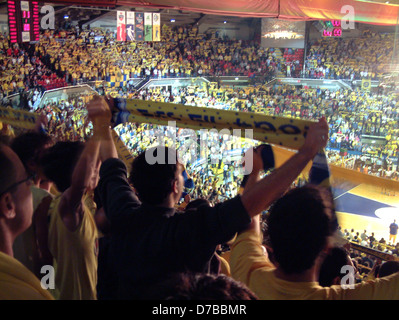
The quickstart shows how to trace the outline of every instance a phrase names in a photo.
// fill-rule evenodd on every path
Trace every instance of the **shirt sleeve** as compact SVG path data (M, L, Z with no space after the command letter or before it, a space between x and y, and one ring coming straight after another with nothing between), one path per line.
M228 242L234 237L236 233L247 227L251 220L242 203L240 196L235 197L213 207L204 206L192 211L180 215L180 223L177 234L179 242L187 242L187 246L191 248L197 248L201 250L200 246L222 244Z
M141 204L130 185L127 179L127 170L125 164L120 159L112 158L107 160L101 165L100 172L100 179L98 185L98 194L108 220L114 222L132 213L132 209L138 208Z
M373 280L366 281L356 284L351 287L349 284L347 287L339 285L331 286L328 295L328 299L337 300L399 300L399 271L397 273L384 277Z
M275 268L262 246L260 236L252 229L243 232L238 235L231 248L230 261L231 274L233 278L244 283L249 286L251 275L253 271L262 268L268 268L273 269Z

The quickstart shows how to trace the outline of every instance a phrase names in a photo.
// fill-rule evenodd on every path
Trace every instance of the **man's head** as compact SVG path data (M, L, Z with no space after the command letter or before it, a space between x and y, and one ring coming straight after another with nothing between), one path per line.
M46 177L56 185L58 191L63 192L70 187L73 172L76 164L84 148L84 143L79 141L73 142L65 142L61 141L46 150L40 160L41 166Z
M340 247L334 247L325 258L321 266L319 276L319 284L324 287L328 287L332 285L337 285L341 283L341 278L347 273L342 273L341 270L343 266L352 266L352 262L350 257L344 248Z
M32 132L28 132L20 135L13 139L11 146L13 150L18 156L24 165L30 173L35 173L40 158L46 148L50 147L53 143L51 136L42 133Z
M154 284L142 292L141 298L144 300L258 300L258 297L243 283L223 274L217 275L202 273L188 273L179 273L170 275L164 280Z
M184 186L184 179L182 173L185 167L177 160L177 153L175 149L162 146L158 146L149 149L137 156L133 161L130 176L130 181L135 189L140 200L144 203L155 205L163 205L170 197L176 203L180 200Z
M0 222L2 230L6 229L13 238L12 241L18 235L25 231L32 224L33 206L32 195L30 187L32 183L21 161L12 149L0 143Z
M308 185L304 187L292 189L288 192L274 204L270 210L270 214L267 221L269 242L273 250L273 255L281 270L288 274L299 274L311 268L322 251L327 247L328 241L328 237L333 234L336 229L336 223L333 204L333 200L330 192L326 189L315 186Z
M389 260L391 261L387 261L382 264L381 265L379 270L378 275L379 278L388 276L397 272L399 272L399 261L393 260Z

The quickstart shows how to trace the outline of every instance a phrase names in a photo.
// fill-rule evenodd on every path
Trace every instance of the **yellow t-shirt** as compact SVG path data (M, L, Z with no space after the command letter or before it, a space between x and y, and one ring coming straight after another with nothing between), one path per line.
M51 294L46 290L42 288L39 279L21 263L12 257L0 251L0 300L54 300Z
M98 234L95 222L92 214L89 209L85 206L82 221L78 229L73 232L69 231L64 224L58 211L61 195L59 195L53 201L49 209L50 218L49 235L48 239L50 251L55 259L56 267L55 284L60 293L59 300L96 300L97 271L97 244Z
M37 248L35 240L35 236L32 224L31 226L16 238L13 245L14 258L21 262L25 266L31 271L34 272L34 263L35 255ZM48 196L53 196L45 190L32 185L30 189L31 189L33 201L33 211L35 212L37 208L40 204L43 199Z
M275 267L265 254L258 235L252 230L249 230L240 234L232 246L230 260L231 273L233 278L244 283L262 300L388 300L395 300L399 299L399 272L389 276L370 281L355 284L353 289L349 288L345 289L339 285L334 285L330 287L321 287L318 282L295 282L283 280L275 276Z

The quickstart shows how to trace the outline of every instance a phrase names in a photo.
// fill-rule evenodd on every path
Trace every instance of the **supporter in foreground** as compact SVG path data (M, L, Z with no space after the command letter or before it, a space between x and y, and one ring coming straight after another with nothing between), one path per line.
M331 249L331 250L324 259L320 269L319 276L319 284L324 287L328 287L332 285L340 285L342 278L348 273L346 272L342 273L342 268L345 266L349 266L353 265L350 257L345 248L341 247L335 247Z
M0 197L0 299L23 300L53 300L53 298L46 290L42 289L39 279L23 265L13 257L13 243L16 237L26 230L31 224L33 212L32 199L32 194L30 190L31 181L31 177L27 175L26 171L22 163L16 154L7 146L0 144L0 178L1 182Z
M46 177L53 182L60 193L53 199L49 212L50 218L48 236L48 243L49 249L57 264L55 280L56 287L59 291L59 300L93 300L97 298L96 292L97 276L97 247L98 231L94 220L93 213L88 205L91 196L88 191L95 189L97 183L98 171L100 163L98 160L99 146L96 130L93 137L84 143L78 141L72 142L58 142L46 151L41 160Z
M247 230L239 234L232 247L230 263L233 278L243 282L262 300L340 300L363 299L399 299L399 273L388 277L356 284L354 280L345 279L344 284L349 286L334 285L327 287L322 287L318 281L320 265L328 252L331 244L330 240L335 231L334 207L330 191L320 187L308 185L303 187L293 189L284 196L275 202L270 210L270 214L267 220L267 236L273 255L273 264L266 253L262 250L259 223L259 217L254 217L250 226ZM258 175L261 170L261 165L253 169L253 175Z
M226 275L219 275L200 273L190 273L180 273L171 275L165 280L150 287L142 292L142 298L146 300L258 300L255 294L248 289L246 285Z
M92 104L89 113L97 115L102 138L100 150L100 155L102 163L98 188L100 200L112 228L111 249L113 253L115 271L119 278L118 298L127 299L131 298L140 299L140 292L146 287L162 280L172 273L188 271L195 272L205 272L218 244L223 243L233 238L234 234L247 226L253 217L266 208L285 191L318 151L325 146L328 136L328 126L324 118L309 128L303 147L282 166L264 179L253 185L246 193L212 207L203 206L189 213L177 214L174 209L182 194L184 181L182 173L183 165L177 161L176 150L159 146L142 153L133 160L130 177L135 193L130 186L125 165L118 158L109 127L111 116L110 109L105 100ZM146 160L146 152L156 157L160 161L151 165ZM111 107L114 101L107 100ZM169 158L174 160L168 164Z
M39 170L39 160L45 149L52 145L52 137L46 134L33 131L19 135L13 139L11 147L21 160L26 170L30 174L35 176L31 188L33 200L33 206L34 212L31 226L17 238L14 244L14 252L16 259L23 263L27 267L38 276L40 276L40 271L43 265L53 265L53 260L52 256L47 247L47 241L43 246L42 233L48 231L41 228L43 224L38 222L41 220L47 224L47 220L48 210L53 196L46 190L40 187L42 176Z

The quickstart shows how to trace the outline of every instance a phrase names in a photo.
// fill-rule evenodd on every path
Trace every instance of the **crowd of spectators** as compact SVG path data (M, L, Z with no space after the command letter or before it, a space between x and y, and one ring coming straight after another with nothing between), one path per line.
M204 89L199 86L193 86L191 90L185 87L169 91L163 88L151 88L138 91L134 89L118 90L115 94L121 97L166 102L172 102L201 107L208 107L249 112L256 112L264 114L315 120L321 116L325 116L330 126L330 140L327 146L329 151L328 155L331 162L343 166L366 173L398 180L397 168L398 150L398 138L399 134L397 98L395 94L387 95L372 93L366 93L360 90L349 91L299 87L288 85L278 85L270 87L261 86L237 87L211 87ZM379 143L368 142L363 139L367 135L379 138Z
M395 38L394 33L381 33L364 30L362 35L355 38L334 38L324 37L307 44L309 48L305 62L305 72L304 76L307 78L328 79L344 79L352 81L364 79L381 80L384 74L389 72L389 66L392 60Z
M87 105L88 115L94 126L92 138L81 141L53 141L46 139L39 147L31 144L44 133L25 133L12 140L11 149L5 144L0 144L2 159L9 170L1 171L4 178L1 201L10 201L11 211L0 205L2 223L0 228L1 246L2 275L9 280L3 282L2 297L14 299L155 299L203 299L317 299L396 298L397 273L393 270L384 275L379 273L387 262L383 263L373 280L361 274L356 278L353 290L345 290L341 281L319 286L318 266L323 260L327 237L335 232L337 223L326 189L310 185L298 188L293 186L294 181L306 165L326 143L322 136L328 134L328 123L323 119L311 126L303 148L285 164L268 175L260 174L265 167L261 155L262 147L254 149L253 168L243 189L232 193L225 199L212 203L203 199L203 195L193 193L186 206L181 206L184 180L190 172L179 159L176 164L169 161L176 152L173 148L148 146L134 158L129 176L123 163L118 157L110 129L111 114L107 102L98 96ZM38 269L29 270L13 258L12 244L15 237L23 235L31 223L38 247L33 249L33 261L40 262L45 251L56 262L55 289L50 294L40 286ZM43 197L31 199L31 173L36 173L35 183L51 183ZM261 227L259 220L260 213L271 205L271 210L266 215L265 241L263 247L258 235L252 237L254 230ZM306 286L286 291L283 295L275 291L280 285L290 289L300 279L312 286L312 291ZM146 159L147 153L167 158L167 163L150 164ZM352 264L358 267L355 271L368 265L352 251ZM25 143L35 149L33 159L23 158ZM196 185L205 174L199 172L193 179ZM229 246L230 256L217 248ZM283 238L285 228L289 229L289 239ZM24 274L23 278L16 281L17 272ZM216 160L214 167L219 167L223 164ZM223 180L229 181L229 175L224 175ZM11 228L10 221L18 217ZM45 198L51 201L44 206ZM180 215L174 210L184 210ZM315 246L308 246L314 239ZM253 261L247 255L257 257ZM255 267L257 272L248 272ZM308 257L311 252L317 255Z
M82 30L78 35L75 30L58 32L52 31L44 33L39 43L35 45L35 49L52 70L62 77L68 84L75 84L79 82L103 80L110 81L119 81L127 78L164 77L230 76L246 76L250 77L261 76L265 79L271 79L275 75L280 72L289 76L299 76L303 62L303 49L292 49L262 48L257 42L251 41L221 39L212 34L198 34L198 27L183 27L171 28L164 24L162 28L162 38L160 42L126 42L116 41L114 33L101 29Z
M41 57L36 50L35 45L31 44L27 45L11 44L7 36L3 34L0 34L0 51L1 55L0 62L0 90L1 100L6 96L36 88L42 92L54 88L67 86L65 79L59 77L43 62Z
M352 143L366 134L380 135L388 141L380 152L393 157L397 156L397 109L395 96L383 97L358 91L351 92L323 90L290 86L227 88L217 86L203 90L177 89L171 92L159 88L137 92L132 88L121 88L116 96L161 101L170 101L197 106L256 112L315 120L325 116L310 129L304 147L283 166L264 176L260 174L263 164L259 157L254 157L254 169L242 191L242 177L234 169L243 155L241 151L254 146L238 138L227 143L218 134L206 136L210 156L205 155L205 166L197 163L201 158L195 152L198 136L191 138L195 148L181 154L182 163L150 166L144 159L145 151L154 149L157 136L171 137L168 128L149 125L127 124L116 129L134 157L132 171L127 173L125 165L118 159L109 127L110 116L105 102L97 97L89 106L87 115L83 110L90 97L73 96L55 101L46 101L42 109L33 107L33 111L47 115L42 124L56 142L47 144L34 152L38 167L34 168L4 144L0 144L2 171L0 243L2 273L14 280L16 269L28 276L19 282L14 281L11 290L3 282L2 295L13 298L108 299L138 299L166 294L161 288L176 291L166 293L180 299L198 288L194 279L239 292L233 298L227 289L217 298L266 299L302 298L313 299L397 298L397 274L383 276L375 272L373 282L363 275L357 279L356 289L347 291L337 285L333 288L319 286L317 270L326 254L327 239L335 231L333 208L324 189L317 187L294 188L296 179L306 165L327 142L321 137L330 134L332 148L365 151ZM66 41L57 41L50 31L34 50L57 75L74 84L79 79L93 80L130 74L139 64L145 68L136 76L170 74L171 66L188 64L183 69L174 67L172 74L177 76L196 75L201 70L219 75L234 74L237 70L249 76L254 72L270 69L267 56L259 53L259 47L229 40L216 41L216 46L207 47L208 42L216 39L198 39L200 44L196 46L189 38L199 36L195 31L182 29L169 38L171 52L159 51L155 44L134 44L137 61L129 66L123 46L133 45L118 43L111 49L110 60L104 62L96 44L80 37L59 36ZM38 247L29 252L40 262L45 251L56 261L56 289L51 296L39 286L37 267L29 271L13 258L12 241L26 231L32 223ZM32 173L45 181L53 184L44 198L32 200L29 186ZM267 214L264 247L259 240L259 214L273 204L272 210ZM206 203L176 215L174 209L192 201L207 199ZM352 263L372 268L380 264L375 261L368 265L363 256L352 251ZM183 196L183 186L188 173L194 185L189 198ZM181 130L178 137L176 149L186 146L189 130ZM241 150L230 166L221 154L234 149ZM198 276L169 277L184 270L194 271ZM231 258L216 249L230 242ZM144 57L161 58L153 67L147 64ZM208 55L209 59L198 66L197 55ZM307 282L312 286L311 290L306 286L292 288L295 284ZM157 63L165 58L170 64L163 68ZM217 297L212 289L205 293L209 299ZM345 144L335 138L341 134L348 138ZM48 198L52 201L44 209L41 201ZM106 33L101 43L108 51ZM166 147L166 158L175 151ZM93 120L93 127L86 127L87 119ZM220 276L223 262L226 277ZM263 66L256 70L257 61ZM29 290L24 281L31 283Z

